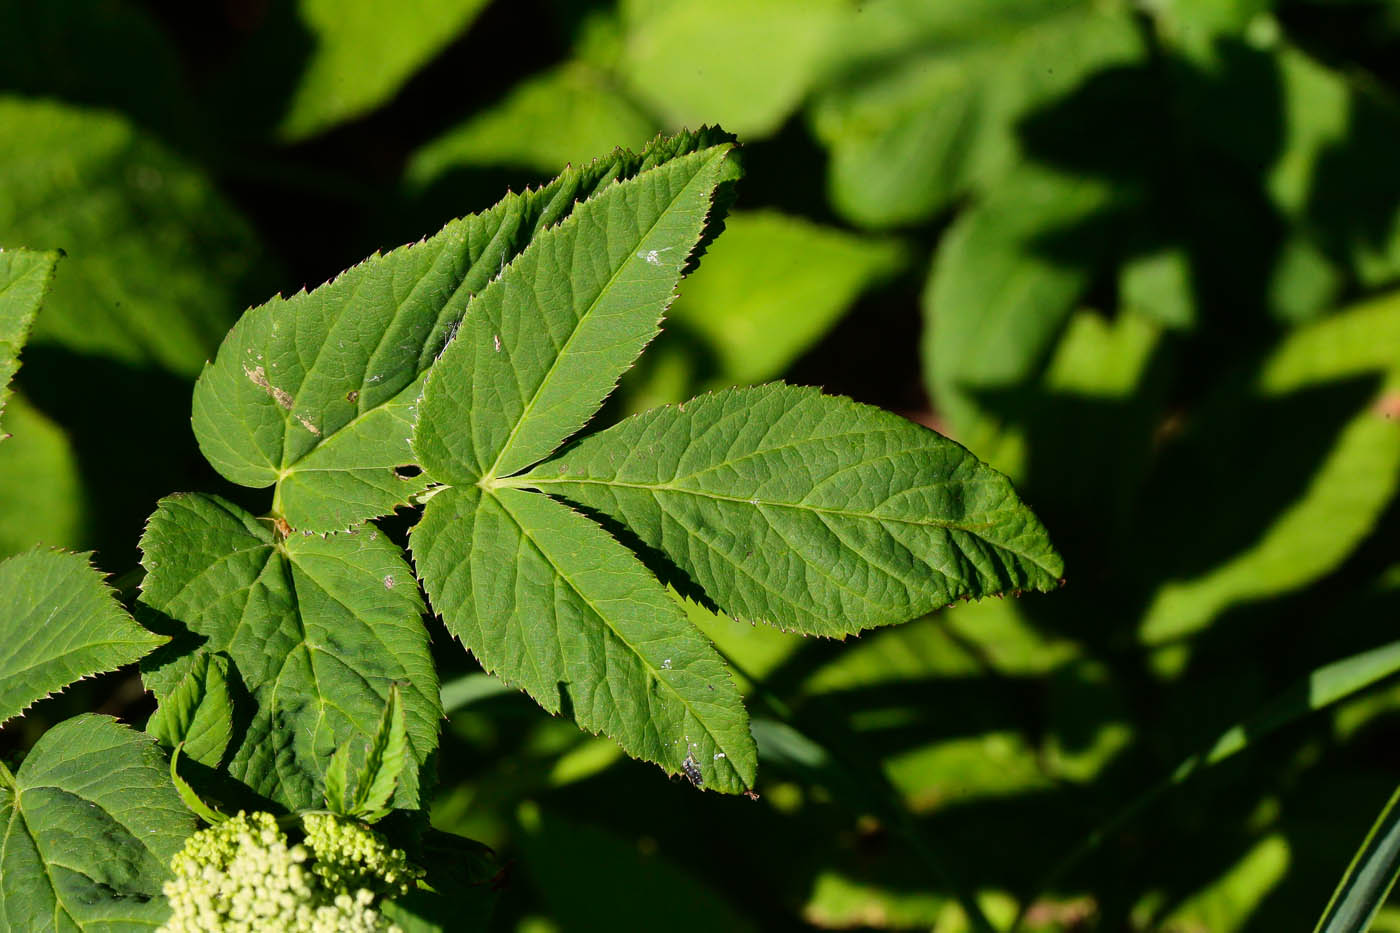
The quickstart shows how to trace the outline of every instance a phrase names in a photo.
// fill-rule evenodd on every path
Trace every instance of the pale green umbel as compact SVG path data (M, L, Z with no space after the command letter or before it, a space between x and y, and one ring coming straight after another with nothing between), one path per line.
M171 862L175 877L163 886L173 914L159 933L251 933L273 929L290 933L402 933L401 928L389 923L376 907L383 900L408 893L418 875L401 850L393 849L377 833L357 823L330 814L314 813L304 815L305 843L292 843L270 813L240 811L235 817L193 835Z

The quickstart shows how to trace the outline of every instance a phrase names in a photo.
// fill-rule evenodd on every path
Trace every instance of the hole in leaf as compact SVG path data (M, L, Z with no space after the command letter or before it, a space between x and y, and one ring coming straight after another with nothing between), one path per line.
M396 476L400 479L406 480L415 478L421 475L423 471L421 467L415 464L396 466L393 471Z

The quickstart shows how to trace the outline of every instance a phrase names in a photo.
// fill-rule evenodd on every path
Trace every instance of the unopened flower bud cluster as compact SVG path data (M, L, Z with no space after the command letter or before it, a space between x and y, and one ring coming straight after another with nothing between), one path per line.
M171 862L175 877L163 889L172 909L172 917L157 933L266 933L403 933L386 921L375 907L380 898L404 895L413 885L417 874L401 850L392 849L382 837L362 825L328 814L309 814L304 817L305 844L291 844L271 814L240 812L236 817L193 835Z

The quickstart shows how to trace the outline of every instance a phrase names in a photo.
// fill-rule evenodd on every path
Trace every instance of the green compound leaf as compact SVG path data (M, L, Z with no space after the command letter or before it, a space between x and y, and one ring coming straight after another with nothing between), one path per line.
M890 413L811 389L778 384L720 392L638 415L567 448L518 481L620 521L649 548L658 550L703 588L728 615L810 634L841 636L876 626L906 621L959 599L1020 590L1048 590L1056 586L1064 568L1040 522L1018 498L1009 481L956 443Z
M373 737L392 684L401 683L413 758L420 766L436 747L440 705L437 681L421 619L423 607L411 572L398 548L371 526L325 536L295 534L280 542L265 524L227 501L208 496L178 495L163 499L141 542L146 573L141 602L184 625L206 651L227 654L232 671L251 694L255 708L245 728L237 729L227 771L255 792L291 809L317 807L323 802L324 771L336 748L354 736ZM145 669L146 683L165 704L195 661L188 654ZM418 770L408 769L394 799L399 808L420 808ZM203 764L216 768L218 758L200 757Z
M58 253L21 250L5 250L0 247L0 416L2 416L10 394L9 384L20 366L19 356L40 305L48 289L58 257ZM0 433L0 441L8 435Z
M163 754L152 740L104 716L85 714L61 723L42 736L15 775L0 769L0 929L16 931L63 930L131 930L157 927L170 911L160 894L170 860L197 826L172 787Z
M715 651L646 568L597 525L555 501L535 493L508 488L486 491L471 486L447 489L433 496L411 538L413 553L433 607L485 668L522 687L551 714L567 707L583 729L611 735L630 755L657 763L670 774L683 773L703 786L733 793L750 787L755 776L756 754L740 696Z
M36 548L0 562L0 724L14 717L33 703L84 678L133 663L166 641L136 624L115 599L115 593L104 583L102 575L90 565L88 555Z
M316 290L276 299L247 312L226 337L214 362L206 367L194 392L193 427L206 458L228 479L254 488L277 484L276 508L297 530L342 530L361 520L386 514L428 486L428 476L407 477L394 468L418 464L409 442L424 376L457 326L471 300L539 234L610 183L727 139L720 131L704 130L655 141L639 155L620 150L583 168L568 170L546 187L507 197L487 212L453 221L430 239L367 259Z
M542 234L478 297L427 382L413 444L423 466L438 479L455 484L508 476L545 457L586 422L655 334L678 281L705 232L710 206L719 186L732 184L739 174L727 142L684 156L608 189L580 207L557 227Z
M204 762L220 762L232 736L234 707L229 685L229 658L200 650L196 653L173 690L169 691L147 723L146 731L168 749L183 746L185 755Z

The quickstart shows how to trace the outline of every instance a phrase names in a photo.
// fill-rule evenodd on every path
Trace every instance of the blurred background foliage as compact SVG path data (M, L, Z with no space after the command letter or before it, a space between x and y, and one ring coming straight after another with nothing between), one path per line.
M691 609L697 621L737 664L763 755L759 800L726 799L663 780L485 676L437 629L448 707L435 823L490 843L504 864L492 927L525 932L632 929L967 929L972 901L993 923L1037 930L1266 931L1309 928L1400 772L1400 688L1383 684L1310 716L1240 731L1241 752L1143 800L1182 760L1322 666L1395 640L1400 599L1400 4L1390 0L416 0L51 0L0 3L0 245L66 250L11 402L0 452L0 554L41 542L98 550L98 563L130 587L140 527L160 494L213 488L262 510L257 494L226 487L200 459L188 426L190 384L240 311L277 290L288 294L576 162L684 125L719 123L743 137L748 174L726 232L673 306L666 332L612 404L616 415L728 384L788 378L887 407L942 430L1012 476L1055 534L1069 566L1067 587L1050 596L970 604L840 644L792 638ZM140 714L139 687L110 677L49 702L3 738L20 746L71 705ZM1086 848L1091 831L1137 800L1145 805ZM1374 928L1400 931L1400 908L1382 912ZM1313 680L1290 709L1322 705Z

